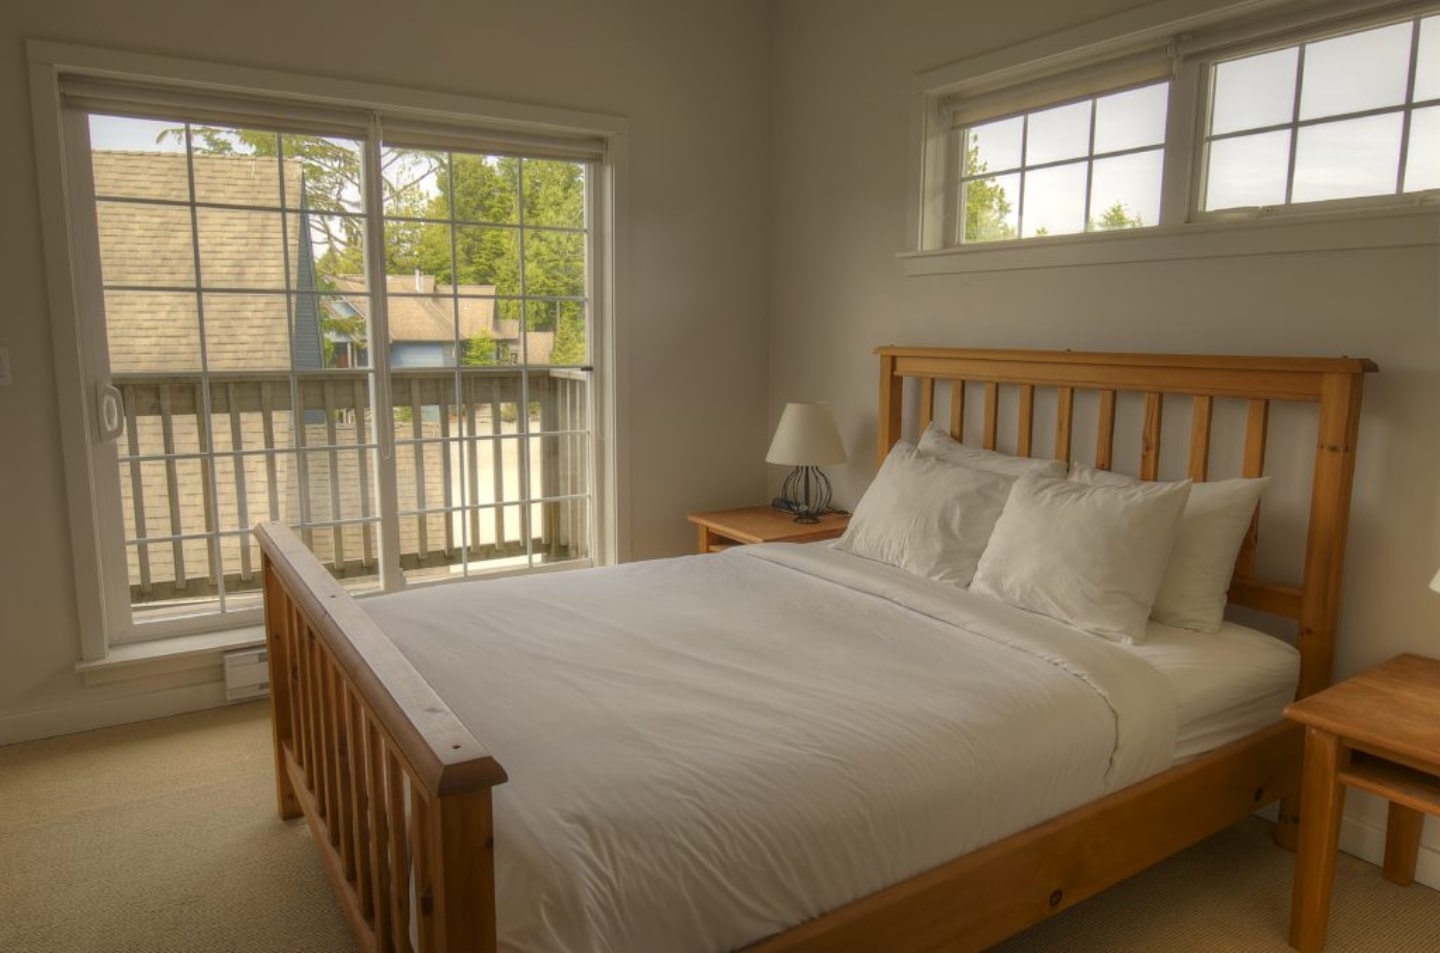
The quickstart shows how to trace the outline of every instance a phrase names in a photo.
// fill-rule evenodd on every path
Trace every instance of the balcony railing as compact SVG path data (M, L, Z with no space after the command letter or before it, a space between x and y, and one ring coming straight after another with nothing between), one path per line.
M256 522L275 519L293 525L332 573L357 590L378 585L379 507L375 465L378 452L368 370L328 370L315 372L233 373L200 375L119 374L113 382L123 396L128 427L119 447L122 495L132 605L159 608L215 599L221 590L242 604L253 603L260 584L259 557L248 530ZM391 373L400 567L410 576L470 573L507 560L546 562L587 557L590 534L588 372L563 368L446 367L396 370Z

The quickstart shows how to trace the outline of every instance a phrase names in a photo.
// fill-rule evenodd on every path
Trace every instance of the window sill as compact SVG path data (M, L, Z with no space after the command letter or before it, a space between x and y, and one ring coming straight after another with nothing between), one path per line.
M262 646L265 642L263 626L250 626L237 629L129 643L112 647L104 659L76 662L75 668L88 686L149 677L194 669L221 665L224 652Z
M1178 226L1026 239L1019 241L934 250L903 252L898 255L907 277L1174 260L1344 250L1440 245L1440 210L1431 206L1358 213L1313 215L1194 223Z

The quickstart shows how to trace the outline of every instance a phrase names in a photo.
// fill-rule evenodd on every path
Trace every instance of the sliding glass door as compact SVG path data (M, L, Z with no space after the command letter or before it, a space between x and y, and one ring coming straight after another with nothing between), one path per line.
M215 122L209 113L86 110L71 124L81 233L94 243L85 331L99 354L92 386L113 424L91 464L103 515L99 529L112 642L245 623L259 603L259 556L248 530L262 519L289 522L333 574L357 592L393 589L415 582L589 561L595 534L591 269L594 160L437 145L411 133L391 143L374 123L352 130L278 123Z

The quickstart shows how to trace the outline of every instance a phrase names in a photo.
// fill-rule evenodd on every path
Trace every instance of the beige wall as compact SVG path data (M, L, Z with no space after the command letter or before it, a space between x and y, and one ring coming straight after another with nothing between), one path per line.
M45 3L7 3L0 24L0 256L7 305L0 312L0 346L9 346L16 382L0 396L0 741L43 725L82 726L91 715L116 719L164 712L169 702L214 700L214 670L83 689L72 669L78 650L51 341L45 291L23 40L35 38L316 74L626 116L630 124L629 297L622 342L630 405L630 512L624 515L633 557L677 554L693 546L686 510L748 503L764 491L767 247L766 185L769 165L770 13L763 0L712 2L544 0L474 3L447 0L412 6L357 0L257 0L243 4L173 0L57 0ZM186 685L183 695L153 693Z
M788 0L778 8L770 374L771 424L787 399L832 399L854 462L832 470L839 502L854 504L874 472L876 360L870 349L884 343L1195 352L1368 356L1382 369L1367 381L1337 662L1340 677L1407 650L1440 656L1440 596L1426 588L1440 561L1440 426L1440 255L1437 246L1274 255L906 278L894 255L904 247L911 80L915 74L1136 6L1123 0L994 4L915 0L878 4L855 0ZM1383 827L1383 814L1355 799L1353 812ZM1198 0L1188 6L1196 11L1217 5ZM1303 459L1312 449L1301 444L1292 451Z

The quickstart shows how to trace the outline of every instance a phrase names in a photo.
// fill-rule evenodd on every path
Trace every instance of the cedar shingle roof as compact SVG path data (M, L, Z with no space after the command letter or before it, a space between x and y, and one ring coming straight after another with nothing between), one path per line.
M191 372L200 370L199 311L203 303L207 354L211 370L284 369L291 364L285 289L298 287L301 246L298 211L290 213L288 233L279 205L280 179L277 159L246 156L195 155L193 163L197 199L249 207L244 209L198 209L199 276L204 288L226 289L225 293L205 293L198 305L193 291L122 291L115 286L183 289L196 286L194 229L189 208L106 200L111 199L189 200L189 173L183 153L98 151L92 154L103 279L106 285L106 326L112 371ZM302 189L302 169L297 160L285 161L286 203L297 207Z
M240 208L197 208L199 276L203 288L204 344L211 371L282 370L292 363L286 291L315 290L305 279L313 270L308 241L302 241L303 166L297 159L284 160L284 213L278 160L272 157L195 154L193 168L196 200ZM92 154L110 359L112 372L193 373L201 369L199 310L193 289L196 284L194 229L189 207L137 203L126 199L188 202L190 172L183 153L97 151ZM519 342L519 322L496 318L493 285L437 283L433 276L386 276L391 342L453 342L456 332L455 295L459 294L458 331L462 340L485 328L499 341ZM369 313L363 276L336 276L330 280L361 315ZM531 363L546 363L553 344L553 332L531 331L527 344ZM306 350L297 342L296 355Z

